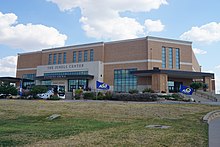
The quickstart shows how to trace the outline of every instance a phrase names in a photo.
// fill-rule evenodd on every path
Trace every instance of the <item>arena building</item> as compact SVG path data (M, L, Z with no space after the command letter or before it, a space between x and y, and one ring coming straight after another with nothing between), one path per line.
M96 81L102 81L110 85L111 90L118 92L127 92L131 89L137 89L141 91L146 88L150 88L157 92L177 92L181 84L188 86L190 85L192 81L202 81L208 85L208 91L213 92L215 88L214 74L201 72L200 66L192 50L192 42L147 36L148 37L133 39L108 42L101 42L69 46L46 49L40 51L18 54L17 69L16 78L32 79L32 82L23 82L23 86L40 85L58 85L65 86L65 91L70 92L74 89L82 88L85 89L96 89Z

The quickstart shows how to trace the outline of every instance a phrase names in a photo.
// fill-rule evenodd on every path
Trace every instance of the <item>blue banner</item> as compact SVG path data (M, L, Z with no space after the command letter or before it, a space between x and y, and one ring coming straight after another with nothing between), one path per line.
M192 95L194 91L194 89L186 86L181 85L180 88L180 92L182 92L184 94L188 95Z
M107 84L103 82L96 81L96 88L99 89L106 90L110 89L110 86Z

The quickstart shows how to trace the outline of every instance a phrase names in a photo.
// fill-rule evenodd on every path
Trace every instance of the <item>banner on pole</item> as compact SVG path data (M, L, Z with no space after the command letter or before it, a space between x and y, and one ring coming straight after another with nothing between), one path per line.
M180 90L181 93L188 95L192 95L194 90L195 89L185 86L181 85Z
M109 90L110 88L111 87L107 84L103 82L96 81L96 88L98 89L105 90Z

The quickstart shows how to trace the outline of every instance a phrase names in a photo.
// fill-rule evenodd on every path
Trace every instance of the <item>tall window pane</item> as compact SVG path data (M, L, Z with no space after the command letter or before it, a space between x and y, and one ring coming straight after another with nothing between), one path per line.
M88 51L86 49L84 52L84 62L87 62L88 60Z
M132 71L138 70L136 69L116 69L118 70L114 70L114 91L117 92L129 92L129 90L134 89L138 88L137 87L137 80L136 76L135 76L129 73Z
M56 64L57 56L57 54L54 54L53 57L53 64Z
M169 48L169 68L172 69L173 67L173 49L171 48Z
M66 61L66 52L64 52L63 55L63 62L65 65Z
M61 64L62 54L63 53L59 53L58 56L58 64Z
M82 62L82 51L79 51L78 54L78 62Z
M162 68L166 68L166 48L164 47L162 47Z
M48 61L49 66L51 63L52 65L52 54L49 54Z
M90 51L90 61L94 61L94 50L92 48Z
M77 56L76 51L74 51L73 54L73 61L75 64L76 60L76 54Z
M176 48L176 69L180 69L180 49L178 48Z

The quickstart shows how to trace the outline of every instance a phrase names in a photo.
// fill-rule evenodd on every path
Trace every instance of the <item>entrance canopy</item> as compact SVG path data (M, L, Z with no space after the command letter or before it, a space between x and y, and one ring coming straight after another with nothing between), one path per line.
M20 82L22 79L22 82L34 82L34 80L26 79L22 78L8 77L0 77L0 81L4 82L13 83Z
M151 70L143 70L133 71L130 73L136 76L151 76L153 74L166 74L170 77L176 78L180 78L195 79L201 79L205 77L211 77L209 78L214 79L214 73L197 72L188 71L172 70L164 70L158 69L155 69Z

